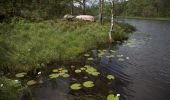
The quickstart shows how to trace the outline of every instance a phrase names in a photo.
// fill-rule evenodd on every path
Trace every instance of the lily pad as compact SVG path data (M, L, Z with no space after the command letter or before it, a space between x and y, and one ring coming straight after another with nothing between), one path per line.
M119 58L124 56L122 55L117 55L118 58L119 56Z
M89 54L84 54L85 57L89 57L91 55Z
M69 70L64 69L60 72L65 73L69 72L67 71Z
M76 71L75 69L75 73L81 73L81 70L77 69Z
M71 75L67 74L64 74L63 77L65 78L67 78Z
M75 66L71 66L71 68L75 68Z
M92 72L92 73L93 76L97 76L101 73L97 72Z
M109 50L113 53L117 52L114 50L113 50Z
M50 74L49 77L52 79L60 77L59 76L59 74Z
M107 100L119 100L119 97L117 96L113 96L115 95L111 94L107 96Z
M116 78L112 75L107 75L107 78L110 80L112 80Z
M78 90L81 89L81 84L77 83L73 84L69 87L74 90Z
M37 82L35 80L31 80L27 82L27 85L35 85Z
M92 81L87 81L83 83L83 86L87 88L95 87L94 86L94 82Z
M60 71L57 69L54 69L51 71L55 73L58 72Z
M83 67L79 69L83 70L82 71L87 69Z
M87 60L91 61L95 59L93 58L88 58Z
M25 76L27 73L23 72L22 73L18 73L15 75L17 78L21 78Z
M122 62L126 60L122 58L117 58L119 59L117 60Z

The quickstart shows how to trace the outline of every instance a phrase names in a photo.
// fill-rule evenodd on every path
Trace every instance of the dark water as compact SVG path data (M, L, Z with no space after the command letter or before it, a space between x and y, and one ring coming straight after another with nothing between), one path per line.
M93 61L84 61L77 66L81 66L89 64L93 66L103 74L97 78L89 77L85 80L93 80L95 83L95 88L88 90L84 89L79 91L73 91L69 89L70 84L74 82L71 78L59 78L50 82L49 79L43 78L45 84L37 85L32 87L32 92L34 100L105 100L110 91L115 92L120 94L121 100L170 100L170 22L166 21L137 20L132 19L124 20L124 21L136 27L137 31L130 35L129 42L116 46L106 46L99 49L105 49L105 56L101 58L97 57L98 50L97 49L90 51L91 55L95 60ZM116 49L116 53L112 55L122 55L127 59L122 62L117 60L117 58L107 58L106 55L110 54L109 49ZM116 82L108 85L108 80L104 78L106 74L111 74L117 77ZM77 78L81 76L72 75ZM81 82L81 78L80 81Z
M143 40L146 42L142 44L135 44L137 45L133 48L126 47L122 46L119 47L118 51L130 57L131 58L127 62L121 63L120 62L119 66L115 66L111 63L110 66L114 71L116 68L118 74L117 75L123 80L125 80L124 85L125 83L125 87L120 85L118 89L123 95L123 96L122 100L170 100L170 22L166 21L161 21L141 20L137 20L131 19L133 20L126 20L124 21L138 28L136 32L130 36L130 39L138 39L135 41L139 41ZM121 73L125 74L123 78Z

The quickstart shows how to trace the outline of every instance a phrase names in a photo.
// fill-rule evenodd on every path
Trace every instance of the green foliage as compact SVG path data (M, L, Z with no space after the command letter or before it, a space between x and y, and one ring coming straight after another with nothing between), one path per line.
M27 74L24 72L20 73L18 73L15 75L17 78L21 78L25 76Z
M32 86L30 85L35 85L37 82L34 80L29 80L27 83L27 85Z
M94 86L94 82L92 81L87 81L83 83L83 86L87 88L95 87Z
M112 80L116 78L112 75L107 75L107 79Z
M150 17L169 17L170 15L170 5L169 7L170 1L168 0L129 0L127 1L123 1L125 2L118 3L117 8L117 13L119 13L119 15L131 16L135 16Z
M1 84L0 89L0 100L18 100L20 99L19 95L26 89L23 87L22 87L21 83L17 80L13 80L2 77L0 77L0 86Z
M119 100L119 97L117 96L113 96L115 95L111 94L107 96L107 100Z
M81 89L81 84L77 83L75 83L71 85L70 88L74 90L77 90Z
M79 21L72 22L62 21L58 20L54 21L32 22L29 22L24 20L20 20L18 21L14 21L13 23L7 24L2 23L0 26L2 26L0 30L0 45L0 51L3 56L0 57L1 61L0 66L1 70L3 66L7 67L11 69L28 70L34 68L44 67L47 64L52 61L72 60L77 59L78 59L77 56L81 53L86 51L91 48L97 46L95 45L107 42L108 38L109 23L102 26L100 24L96 23L87 23ZM116 39L123 39L123 37L127 37L126 29L122 29L126 27L123 27L119 25L114 31L113 37Z

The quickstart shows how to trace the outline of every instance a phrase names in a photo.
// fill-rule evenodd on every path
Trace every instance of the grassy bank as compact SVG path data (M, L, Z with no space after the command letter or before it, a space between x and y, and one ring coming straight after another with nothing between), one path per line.
M0 100L20 100L21 99L21 95L23 91L26 91L26 87L22 86L20 82L21 81L9 79L4 77L0 77Z
M51 62L51 61L55 61L72 60L77 59L78 55L98 45L98 44L105 43L108 41L108 36L109 24L101 25L97 23L87 23L79 21L71 22L56 20L57 21L52 21L52 20L40 22L30 22L23 20L18 20L20 21L15 21L9 24L3 23L0 24L0 50L1 54L0 61L0 69L2 70L7 69L14 70L29 70L33 68L37 68L42 67ZM116 26L112 35L113 35L114 40L119 40L126 39L128 36L128 32L129 34L132 30L133 29L128 27L130 26L126 24L118 24Z
M170 21L170 16L169 18L159 17L140 17L126 16L124 17L120 16L120 18L134 19L138 19L151 20L159 20L166 21Z

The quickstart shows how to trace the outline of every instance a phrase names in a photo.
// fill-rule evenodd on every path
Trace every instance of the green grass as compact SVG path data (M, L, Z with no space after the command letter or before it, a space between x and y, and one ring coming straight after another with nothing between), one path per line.
M26 87L23 87L19 81L5 78L6 77L0 77L0 86L1 84L0 89L0 100L19 100L22 98L20 96L23 91L26 91Z
M98 44L105 43L108 41L108 36L109 24L101 25L97 23L87 23L79 21L71 22L63 21L59 20L53 21L52 20L39 22L31 22L23 20L18 20L20 21L15 21L9 24L5 23L1 23L0 26L0 54L1 52L0 61L0 69L5 70L3 69L18 70L29 70L35 68L43 67L47 64L53 61L75 60L82 53L88 50L97 46ZM128 25L119 24L115 27L113 35L114 40L120 40L124 39L128 37L128 34L131 30Z

